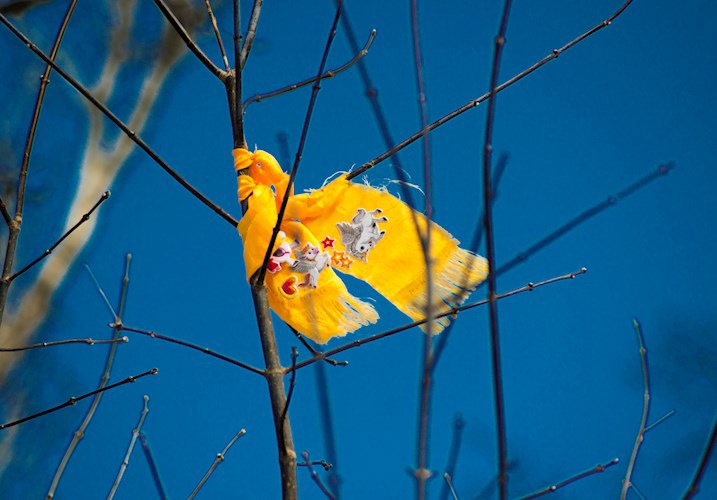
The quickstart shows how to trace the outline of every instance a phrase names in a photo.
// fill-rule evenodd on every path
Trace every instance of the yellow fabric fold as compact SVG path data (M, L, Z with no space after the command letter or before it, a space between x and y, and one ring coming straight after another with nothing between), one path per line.
M299 331L320 343L377 320L378 316L372 307L349 294L334 269L367 282L413 320L423 319L426 307L426 269L420 241L416 232L414 216L421 231L426 232L426 218L383 189L351 182L343 175L318 190L295 196L290 193L279 242L275 244L267 278L270 305L279 316ZM237 227L244 241L248 278L260 268L277 218L277 208L288 184L288 178L271 154L261 151L253 153L238 148L234 153L236 171L248 169L249 175L239 175L239 200L248 200L249 209ZM460 305L486 276L488 271L485 259L459 247L457 240L437 224L431 223L431 256L433 264L433 309L435 313ZM435 333L449 324L449 317L435 321Z
M331 268L330 255L320 250L320 242L299 222L285 219L273 250L265 280L268 291L269 304L279 317L298 331L319 343L325 343L332 337L341 336L378 320L378 315L372 306L351 295L343 282ZM239 200L248 200L248 208L237 228L244 243L244 255L248 280L258 271L263 261L277 218L275 196L270 185L260 184L252 175L238 175ZM270 171L279 164L268 154L253 154L238 148L234 153L237 170L248 169L264 182L276 182L275 189L286 188L287 179L277 177ZM262 163L263 173L257 169L256 162Z
M422 234L426 231L427 221L425 217L385 190L349 181L343 175L318 190L290 198L285 217L299 219L331 252L335 269L367 282L413 320L424 319L427 302L425 260L416 227L417 222ZM439 225L431 223L431 256L433 264L433 312L438 313L460 305L467 297L487 276L488 268L485 259L459 247L456 239ZM450 318L437 319L434 332L438 332L450 323Z

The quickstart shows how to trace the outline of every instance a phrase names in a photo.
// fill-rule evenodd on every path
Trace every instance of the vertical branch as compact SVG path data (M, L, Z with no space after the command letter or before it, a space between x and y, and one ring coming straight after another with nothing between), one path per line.
M15 213L13 219L9 221L9 213L3 202L2 207L3 216L8 224L9 231L5 257L0 285L0 324L1 326L11 281L10 276L12 272L19 236L22 224L26 184L29 168L29 163L42 107L52 67L48 63L40 79L40 84L31 121L26 140L17 185ZM65 15L56 36L49 57L54 62L65 32L78 0L72 0L66 11Z
M700 460L700 462L691 482L687 490L683 496L683 500L688 500L694 497L699 490L699 484L701 481L717 441L717 419L715 419L704 451Z
M149 411L148 406L149 397L144 394L143 401L143 409L141 413L140 418L136 427L132 432L132 436L123 461L121 465L117 476L108 495L108 500L112 500L117 490L125 472L129 462L129 460L144 422Z
M453 433L449 455L448 461L445 470L445 475L452 479L455 474L455 470L462 440L462 436L465 425L465 421L461 415L456 415L454 418ZM440 495L439 500L447 500L448 498L450 483L446 481Z
M251 290L266 369L264 373L268 386L277 443L282 489L283 500L292 500L298 498L298 491L296 475L296 458L289 414L282 415L287 403L283 380L284 372L280 360L268 302L267 290L262 281L256 280L256 274L251 281ZM244 130L242 107L242 93L240 4L239 0L233 0L234 16L234 46L235 68L229 75L225 82L229 105L234 144L234 148L247 148ZM248 204L242 203L242 208L245 212Z
M313 111L320 88L321 76L324 72L328 57L337 28L338 23L341 16L343 4L343 0L337 0L337 6L336 13L329 34L316 78L316 80L312 88L312 93L305 118L299 143L295 157L295 160L291 170L286 190L283 194L283 198L281 206L278 213L277 222L273 230L262 265L255 277L257 283L262 284L265 277L268 263L281 225L288 201L301 160L304 146L306 141Z
M140 442L149 466L153 480L157 489L157 492L161 500L167 500L168 498L159 471L146 435L144 432L140 432L139 435Z
M628 490L633 486L631 482L632 472L633 472L640 446L644 439L644 435L649 414L650 400L650 383L647 356L647 351L645 346L643 333L639 321L634 317L633 324L637 338L641 363L644 389L643 410L641 421L631 456L623 482L620 498L622 500L626 498Z
M205 4L217 41L222 57L226 71L230 71L230 67L222 39L219 30L215 16L209 0L205 0Z
M49 500L53 498L60 481L69 461L80 441L85 435L86 431L103 396L103 392L98 392L95 396L82 422L79 427L75 432L59 464L52 481L46 497ZM129 274L131 259L131 254L127 254L125 262L125 267L120 296L119 312L115 320L116 325L121 325L123 315L126 302L126 297L129 286ZM118 343L113 343L109 350L98 388L101 389L106 386L110 378L110 373L113 365ZM118 339L122 328L118 326L114 328L112 339ZM101 294L106 300L104 293L101 288L98 288Z
M244 130L242 103L242 76L241 53L241 14L239 0L234 0L234 34L233 39L235 68L233 73L233 77L228 78L226 82L229 95L230 105L230 113L232 116L232 125L234 137L234 148L247 148Z
M432 207L431 197L432 187L429 136L425 135L422 140L424 180L426 226L424 235L416 225L419 239L421 240L426 273L425 335L419 389L420 398L418 420L417 453L417 468L414 474L417 482L417 499L425 500L427 481L431 475L428 465L429 458L429 430L431 390L432 383L433 341L433 270L431 252ZM414 64L418 97L418 104L421 128L425 128L428 124L426 97L423 75L417 0L410 0L410 16L411 20Z
M338 470L337 454L334 428L329 396L328 389L328 383L325 363L317 363L315 370L317 381L317 397L319 401L319 409L321 417L321 427L324 438L324 445L326 453L326 458L333 466L328 476L328 487L336 498L340 498L340 476Z
M282 481L282 495L284 500L290 500L298 498L298 493L296 475L296 453L294 447L289 414L283 415L283 411L286 407L286 398L283 381L284 371L280 361L268 301L267 288L263 285L252 283L251 289L266 368L265 375L268 384L277 441L281 477Z
M486 248L486 254L489 266L488 283L489 288L488 294L493 385L497 431L498 465L498 478L499 498L503 500L507 499L507 452L503 392L499 340L497 303L496 298L496 284L494 238L492 223L492 199L491 166L492 136L495 112L496 96L500 63L511 4L511 0L505 0L499 29L495 41L495 46L492 66L488 108L486 121L483 158L483 202Z
M244 68L247 59L250 53L254 40L263 2L263 0L254 0L254 2L248 25L246 38L242 47L239 61L242 69Z

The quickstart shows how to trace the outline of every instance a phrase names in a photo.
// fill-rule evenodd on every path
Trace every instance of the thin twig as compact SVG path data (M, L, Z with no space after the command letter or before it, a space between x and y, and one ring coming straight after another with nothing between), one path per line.
M498 276L509 271L564 235L568 233L576 227L594 217L605 210L616 205L620 201L635 193L649 184L653 181L665 175L674 168L674 164L670 164L661 165L655 170L649 173L623 189L616 194L607 197L604 201L600 202L584 211L550 233L499 267L496 272Z
M225 455L237 440L246 433L246 429L241 429L230 441L221 452L217 454L214 461L199 483L188 497L188 500L192 500L198 493L221 462L225 459Z
M5 16L0 13L0 22L4 25L33 52L49 65L95 107L114 123L126 136L136 144L157 164L185 189L223 219L234 227L238 224L237 220L204 195L194 187L176 171L172 168L152 149L146 143L136 132L132 130L106 106L90 93L87 89L55 63L41 50L11 23Z
M138 437L147 415L149 411L148 406L149 397L144 394L143 401L143 408L137 425L133 430L131 439L123 461L113 484L107 498L109 500L113 499L116 492L123 477L129 462L130 457L132 453Z
M325 471L329 471L333 468L333 464L328 462L325 460L318 460L320 461L301 462L297 463L297 467L308 467L316 465L323 467Z
M119 321L120 317L112 306L104 290L100 285L98 280L94 274L91 268L88 264L84 264L85 268L93 282L97 291L100 295L103 300L104 304L106 305L115 321Z
M429 133L436 128L453 119L467 111L474 108L484 101L537 70L589 36L608 26L631 4L633 0L627 0L622 6L609 17L560 48L554 49L551 53L497 87L482 95L432 123L427 127L421 130L360 167L347 176L349 180L361 175L371 168L391 157L424 135Z
M586 471L577 474L556 484L552 485L520 498L520 500L527 500L539 497L553 492L579 480L597 473L604 472L606 469L615 465L620 461L616 458L603 464L600 464Z
M634 317L633 326L637 336L642 372L644 389L643 410L640 424L631 456L623 482L620 498L624 500L631 485L631 479L639 450L644 438L644 434L649 414L650 404L650 383L648 362L643 333L639 321Z
M27 135L18 180L15 202L15 213L13 219L4 203L0 204L3 217L8 225L8 237L0 285L0 325L2 321L11 283L9 277L12 271L22 224L27 179L31 154L47 87L52 69L52 63L56 56L65 32L75 8L77 0L72 0L68 6L56 36L48 58L48 64L40 78L40 83L31 121ZM0 12L0 21L8 22L6 17Z
M95 340L90 338L82 339L72 339L56 341L43 342L21 347L11 348L0 348L0 352L15 352L47 347L61 345L76 343L80 343L88 345L123 343L128 342L128 337L125 337L102 340Z
M0 425L0 430L8 428L40 417L69 406L75 405L77 402L99 393L107 391L128 383L133 383L138 379L150 375L154 375L158 373L157 367L137 375L128 377L121 381L93 391L87 393L77 397L71 397L64 403L20 419L4 424Z
M306 467L309 471L312 479L326 497L332 500L336 498L332 492L324 485L317 473L314 469L312 465L315 462L311 462L309 454L307 451L302 451L302 457L304 458L304 462L302 465Z
M445 472L443 476L445 482L446 490L450 492L453 498L453 500L459 500L459 498L455 489L453 483L451 475L447 472Z
M462 436L466 423L462 416L459 414L454 417L453 428L453 432L449 454L445 470L444 479L447 475L451 482L447 480L442 489L439 500L447 500L450 486L450 488L455 500L456 496L455 493L452 489L452 477L454 476L462 440Z
M312 88L312 92L305 118L298 146L286 189L283 195L282 203L277 216L277 221L272 233L263 261L262 265L253 278L254 282L259 285L263 284L267 269L268 264L283 218L298 170L307 137L313 111L318 95L320 88L321 75L323 75L332 43L335 37L337 27L341 14L343 4L343 0L338 0L337 8L324 50L317 74L316 80Z
M334 426L329 394L328 380L324 363L316 363L317 395L321 423L320 427L322 431L324 439L324 448L326 453L327 459L333 466L327 478L328 486L333 494L339 498L341 479L338 469L337 451Z
M699 490L699 485L705 472L716 443L717 441L717 417L712 426L710 434L707 441L706 446L694 475L685 493L682 498L686 500L693 498Z
M304 336L287 323L286 322L287 327L291 330L300 342L310 351L312 355L318 355L321 351L314 348L304 337ZM350 363L347 361L337 361L331 358L325 358L324 361L333 366L346 366Z
M364 339L358 339L333 349L323 352L318 355L300 362L295 366L297 370L321 360L329 356L382 339L424 324L428 320L422 319L413 322ZM538 283L530 283L524 286L496 296L496 300L500 300L511 296L525 292L532 291L540 287L564 280L572 279L587 272L586 267L578 271L546 280ZM459 313L488 303L488 299L484 299L457 307L451 309L437 314L433 318L434 320L449 316L454 317ZM288 372L291 368L284 369Z
M7 225L10 226L12 223L12 218L9 213L6 205L0 196L0 212L2 215Z
M121 320L124 316L125 309L127 301L127 295L129 290L130 276L129 274L132 257L132 253L127 253L125 257L125 263L124 274L120 288L120 300L118 310L118 318Z
M172 11L170 7L166 4L164 0L153 0L167 20L189 49L205 67L221 81L224 82L227 76L227 73L214 64L211 60L199 47L194 41L189 33L184 27L181 22Z
M54 249L58 246L71 234L83 224L89 220L93 212L105 201L110 197L110 191L105 191L91 209L81 217L79 221L66 231L52 246L47 249L40 255L20 270L8 278L11 281L15 279L26 272L51 254Z
M151 338L162 340L193 349L208 355L227 362L245 369L249 371L264 376L264 371L225 355L212 351L211 349L160 334L150 330L144 330L114 323L109 325L114 328L117 328L121 331L126 331L136 333L147 336Z
M296 347L292 347L291 360L292 358L292 366L290 382L285 404L282 414L281 419L282 421L286 418L293 394L295 386L296 376L296 372L295 368L298 355L298 351Z
M205 5L215 34L225 67L226 71L230 71L229 63L224 46L219 30L215 16L209 0L205 0Z
M231 87L231 91L234 96L234 100L230 99L233 116L232 123L232 127L234 127L234 148L246 148L246 138L244 134L244 114L241 103L242 97L242 71L243 67L241 63L241 8L239 4L239 0L234 0L234 79L227 80L227 88Z
M161 500L167 500L168 498L155 460L145 433L143 431L139 433L139 438L153 478L154 483L157 489L158 494Z
M675 410L673 409L668 412L664 415L651 424L644 428L643 434L647 432L663 422L675 414Z
M293 84L289 85L273 91L261 94L256 94L247 99L242 106L245 113L250 104L261 102L265 100L303 87L311 84L317 81L317 77L312 77ZM322 79L332 78L355 64L366 55L376 35L376 29L372 30L366 43L362 49L352 59L336 69L326 71L320 78Z
M102 393L95 394L95 396L82 422L74 434L59 464L52 481L46 497L48 500L53 498L56 490L63 475L68 463L80 441L84 436L89 425L102 398ZM104 292L89 268L87 268L100 294L103 298L117 320L123 318L125 301L127 295L130 282L129 276L131 261L131 254L127 254L125 260L124 274L121 287L120 294L119 315L116 315ZM100 379L99 388L104 388L109 381L111 369L113 365L117 347L117 344L113 344L108 353L102 375ZM113 331L112 339L119 339L119 330L115 328Z
M260 16L263 0L254 0L253 6L249 21L246 37L240 53L240 60L241 68L244 68L247 60L252 48Z
M426 229L423 233L415 223L416 234L420 240L426 273L426 302L424 314L426 319L419 382L419 397L416 460L417 467L413 474L416 480L417 496L418 500L425 500L427 493L427 482L432 474L429 468L429 438L432 379L433 345L434 326L433 317L433 269L431 251L432 211L432 194L431 155L429 135L422 137L422 157L424 181ZM410 0L410 12L414 66L418 99L419 122L422 129L428 125L427 99L423 74L422 54L421 50L417 0ZM414 216L414 223L418 222Z
M485 215L482 211L478 219L479 223L475 225L474 235L469 249L472 254L467 261L466 268L459 287L467 297L468 291L469 270L472 266L482 239L485 225L479 222L485 220ZM497 189L508 162L508 154L502 154L497 163L491 178L492 185L491 189L492 197L491 203L494 204L497 198ZM443 331L434 350L434 358L431 368L434 373L437 368L438 362L456 323L452 321ZM447 495L445 487L443 492ZM499 272L496 276L500 276Z
M498 487L500 500L507 500L507 441L499 340L498 312L496 298L497 283L495 271L496 267L495 246L492 222L492 183L491 179L492 139L495 116L496 94L500 64L511 5L511 0L505 0L499 28L495 40L495 45L491 73L488 109L486 119L483 154L483 166L482 171L483 191L484 230L486 242L486 254L489 271L487 279L488 283L488 298L493 389L496 421L496 432L498 456Z

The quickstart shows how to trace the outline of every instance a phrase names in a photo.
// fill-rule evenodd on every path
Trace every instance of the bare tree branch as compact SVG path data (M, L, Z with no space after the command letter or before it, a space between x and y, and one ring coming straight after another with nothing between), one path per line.
M224 82L228 74L216 66L194 41L189 33L184 27L181 22L172 11L170 7L166 4L164 0L153 0L167 20L189 49L205 67L221 81Z
M427 319L421 319L413 322L364 339L358 339L333 349L323 352L316 356L300 362L296 365L295 369L299 369L312 364L325 358L347 350L380 340L426 323ZM496 296L496 300L503 299L521 293L535 290L540 287L564 280L572 279L587 272L587 268L583 268L579 271L575 272L553 278L537 283L530 283L524 286ZM489 300L485 299L467 304L436 314L434 319L438 319L449 316L456 318L458 313L486 304ZM287 367L286 373L292 369Z
M238 221L195 188L176 171L172 168L152 149L146 143L136 132L132 130L109 109L95 97L82 85L56 64L10 22L4 15L0 14L0 22L4 25L31 50L47 63L64 79L117 126L125 135L143 150L164 170L183 187L214 212L234 227L238 224Z
M130 457L132 453L138 437L147 415L149 411L148 406L149 397L144 394L143 401L143 407L137 426L133 429L131 439L123 461L114 482L108 495L108 500L112 500L114 497L128 465Z
M484 101L532 73L549 62L555 59L561 54L603 28L609 26L633 1L627 0L621 7L608 18L558 49L554 49L551 53L505 82L491 90L432 123L428 126L390 149L384 153L371 160L352 172L347 176L349 180L361 175L371 168L391 157L404 148L438 127L469 110L477 106Z
M313 465L315 462L310 462L310 456L307 450L301 453L304 459L304 463L298 465L305 466L309 471L312 479L326 497L331 500L335 500L336 497L334 495L323 483L318 475L318 473L314 470ZM322 464L327 471L326 466Z
M72 439L61 460L55 473L46 497L48 500L53 498L60 481L69 462L73 454L81 439L83 439L91 421L102 398L103 393L99 392L95 396L82 422L79 427L73 434ZM104 299L109 308L116 320L121 320L124 312L124 308L126 297L130 282L129 276L131 261L131 254L127 254L125 258L124 274L120 294L120 301L119 314L115 314L113 309L104 292L89 268L87 268L100 294ZM100 380L99 389L104 388L109 381L111 371L116 353L117 344L113 344L108 352L103 371ZM112 341L119 339L119 330L115 328L113 331Z
M125 337L103 340L95 340L90 338L82 339L72 339L56 341L43 342L21 347L11 348L0 348L0 352L13 352L22 351L67 344L80 343L88 345L105 344L126 343L129 339L125 335Z
M293 394L295 386L296 377L295 376L296 372L295 368L298 355L298 351L296 347L292 347L291 360L292 358L292 366L290 382L285 404L282 414L281 419L282 421L286 418Z
M283 195L282 203L278 213L277 221L272 233L263 261L262 265L259 270L252 279L256 284L263 285L268 264L284 215L303 153L303 149L306 141L313 111L318 95L320 88L320 83L336 31L341 14L343 4L343 0L338 0L338 4L334 18L319 67L306 114L299 143L291 171L286 189Z
M632 485L631 480L632 475L640 447L644 439L644 433L649 415L650 403L650 379L647 355L647 351L645 346L643 333L639 322L635 317L633 320L633 326L635 330L638 342L641 364L644 388L643 407L642 417L631 456L623 482L620 496L621 500L625 500L628 491Z
M79 221L71 227L51 246L40 255L20 270L8 278L10 282L26 272L51 254L54 249L59 245L73 232L83 224L88 221L93 212L105 201L110 197L110 191L105 191L103 194L91 209L81 217Z
M431 253L432 207L431 154L429 136L425 135L422 139L422 157L424 181L426 227L424 232L421 231L414 216L414 225L421 244L426 274L426 302L424 314L427 321L425 325L419 387L418 427L416 453L416 469L413 474L416 480L417 496L418 500L425 500L427 493L427 482L431 475L429 468L429 449L430 407L431 399L434 325L433 318L433 263ZM423 130L428 124L427 98L423 74L423 56L421 50L417 0L410 0L410 13L414 66L418 99L419 122Z
M527 500L539 497L553 492L577 481L594 474L604 472L606 469L615 465L619 462L618 457L606 463L600 464L586 471L582 472L560 482L520 498L520 500Z
M160 500L167 500L168 498L162 481L159 472L158 468L145 433L142 430L139 434L139 438L152 475Z
M126 326L120 323L114 323L112 324L108 325L121 331L126 331L136 333L157 339L162 340L196 350L208 355L227 362L245 369L249 371L264 376L265 372L250 365L219 353L215 352L210 349L177 339L159 334L153 331L134 328Z
M495 273L499 276L510 270L558 239L568 233L576 227L585 222L651 183L653 181L667 174L675 166L671 164L660 165L655 171L651 172L625 188L616 194L608 197L603 201L589 208L553 231L546 236L499 267Z
M448 491L451 493L453 500L459 500L457 493L454 487L453 482L451 475L447 472L445 472L443 476L444 478L446 489Z
M706 446L694 475L686 491L683 496L683 500L688 500L694 497L699 492L699 485L703 477L715 446L715 442L717 442L717 417L712 426L710 434L707 441Z
M247 109L252 103L257 103L265 100L303 87L311 84L317 81L317 77L312 77L290 85L281 88L277 90L261 94L256 94L246 100L242 106L245 113ZM368 54L368 50L373 42L377 31L373 29L363 49L357 53L357 55L345 64L335 69L326 71L320 78L322 79L332 78L355 64L366 55Z
M459 413L454 417L453 428L453 432L448 460L445 469L444 479L448 476L440 495L439 500L447 500L449 491L453 494L455 500L456 495L452 485L452 477L454 476L462 440L462 435L466 424L464 419Z
M246 429L241 429L230 441L221 452L217 454L214 461L199 483L188 497L188 500L192 500L198 493L221 462L225 459L225 455L237 440L246 433Z
M252 48L260 16L263 0L254 0L253 6L249 21L246 37L243 46L242 45L239 62L242 69L243 69L245 65Z
M0 430L2 430L40 417L69 406L75 405L79 401L100 393L107 391L128 383L132 383L139 379L148 375L155 375L159 372L157 368L152 369L137 375L128 377L121 381L104 387L87 393L77 397L71 397L64 403L20 419L0 425Z
M24 200L31 153L49 79L52 69L51 62L55 59L65 32L75 8L77 0L72 0L69 4L57 33L48 58L48 63L40 79L40 84L25 144L18 180L15 202L15 215L11 218L5 203L0 201L0 210L8 226L9 231L0 285L0 326L2 323L10 285L12 280L9 276L13 269L15 256L23 219ZM0 21L6 22L7 20L2 12L0 12Z
M216 19L209 0L205 0L205 4L217 41L222 57L225 66L225 70L228 72L230 71L230 67L222 39L219 30Z
M483 191L484 230L486 242L486 256L488 263L489 273L487 278L488 284L488 298L493 389L496 421L496 432L498 456L498 487L500 500L507 500L507 442L500 351L498 313L496 298L497 283L495 270L496 264L494 236L492 222L492 183L491 179L492 137L494 122L496 101L495 90L498 84L499 69L512 0L505 0L503 7L500 25L495 40L495 45L491 73L488 109L486 119L483 154L483 166L482 171Z

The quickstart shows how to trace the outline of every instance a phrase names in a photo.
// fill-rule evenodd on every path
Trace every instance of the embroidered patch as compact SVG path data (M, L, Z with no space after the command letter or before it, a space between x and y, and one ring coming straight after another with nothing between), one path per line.
M281 286L280 289L283 294L289 298L293 297L297 292L297 284L298 280L295 275L291 275Z
M328 253L321 251L318 246L314 246L308 242L303 248L299 249L298 247L293 250L297 260L295 264L290 267L291 270L299 274L305 274L304 279L298 286L305 286L316 289L318 286L319 273L330 266L331 258Z
M345 253L347 252L342 252L334 251L332 257L331 262L333 266L340 268L346 269L350 269L351 265L354 261Z
M334 238L331 238L327 235L321 242L322 245L324 250L328 248L334 248L334 244L335 240Z
M276 273L282 269L281 263L286 263L290 266L294 266L296 263L296 259L292 258L291 254L292 252L292 246L286 241L282 241L281 243L270 258L268 263L267 270L271 273ZM286 234L281 230L278 234L279 240L286 240Z
M340 234L341 243L345 246L346 252L349 255L367 264L369 251L384 237L386 231L379 228L378 222L388 222L388 218L385 216L374 217L384 211L379 208L369 211L362 208L358 208L356 214L352 219L350 223L346 222L340 222L336 224Z

